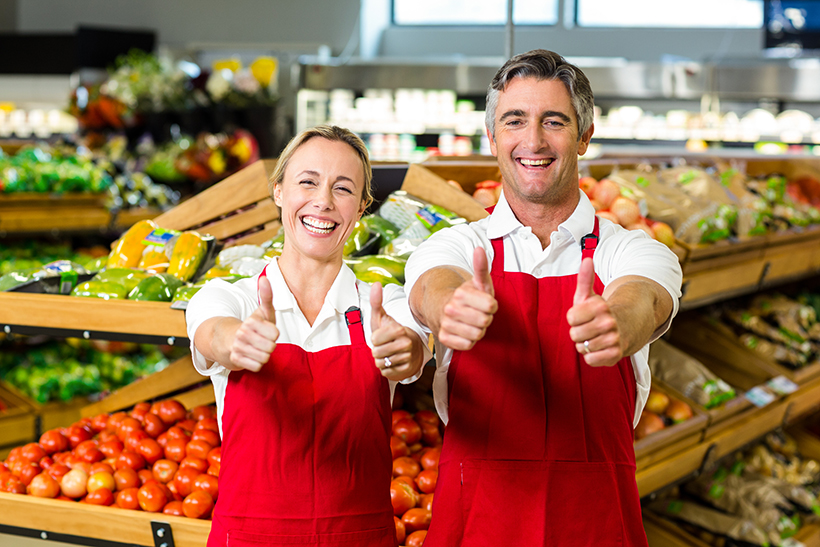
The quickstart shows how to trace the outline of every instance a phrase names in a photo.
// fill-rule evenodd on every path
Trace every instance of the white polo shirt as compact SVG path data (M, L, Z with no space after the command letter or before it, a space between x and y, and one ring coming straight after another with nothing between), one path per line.
M580 247L581 238L592 232L594 224L594 208L585 194L579 190L581 197L575 212L550 235L550 243L545 250L530 228L521 224L512 211L503 194L491 215L479 221L442 230L434 234L411 255L407 265L405 290L408 295L417 280L425 271L438 266L454 266L473 272L472 257L474 249L478 246L485 248L491 268L494 254L490 239L504 238L504 271L526 273L538 278L572 275L579 271L582 255ZM629 275L636 275L648 278L658 283L668 291L674 301L674 308L669 320L652 335L652 342L663 334L678 311L682 274L678 259L666 246L654 240L641 230L629 231L608 220L600 219L599 227L600 237L593 256L594 270L605 286L616 278ZM447 373L453 352L436 341L437 368L433 384L434 398L439 415L447 422L448 392ZM637 424L648 395L651 382L648 360L649 344L631 357L637 385L636 405L633 426Z
M280 333L277 343L292 344L298 346L308 352L316 352L332 347L351 344L344 312L352 306L360 307L362 313L363 327L366 341L372 348L370 322L371 308L369 300L370 284L358 280L348 266L344 264L328 292L319 314L311 327L290 291L274 258L267 267L266 275L271 283L276 324ZM220 431L224 399L230 370L217 363L207 368L206 358L195 348L194 342L196 330L205 320L215 317L232 317L242 320L246 319L258 308L257 291L258 275L232 284L219 280L211 281L193 296L186 310L187 333L190 340L194 366L202 374L211 378L214 388ZM394 284L388 284L383 290L383 306L386 312L399 323L417 332L423 341L427 341L427 335L414 319L408 305L403 288ZM423 343L425 353L423 358L426 363L431 357L427 344ZM395 387L395 382L390 381L391 400ZM402 383L412 382L417 378L410 378Z

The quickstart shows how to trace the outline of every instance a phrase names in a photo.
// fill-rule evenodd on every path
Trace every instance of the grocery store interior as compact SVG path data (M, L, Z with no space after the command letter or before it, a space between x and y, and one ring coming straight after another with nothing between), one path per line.
M213 278L234 281L256 275L284 246L279 214L266 184L287 141L304 129L326 122L348 128L364 140L373 163L375 200L344 245L345 260L360 281L403 284L405 261L425 238L442 228L483 218L498 199L503 183L484 128L487 85L508 57L538 48L556 51L585 72L595 95L594 134L579 164L579 183L600 216L659 240L677 256L684 276L679 311L667 333L650 345L651 392L634 434L637 488L650 547L740 547L771 545L820 547L820 2L805 0L691 0L684 2L585 0L177 0L0 0L0 462L0 546L129 545L193 547L206 545L218 492L221 451L212 383L193 369L184 311L190 298ZM436 361L428 362L419 380L396 389L391 444L394 478L391 492L398 545L418 547L430 526L444 426L436 414L432 389ZM384 203L410 212L391 218Z

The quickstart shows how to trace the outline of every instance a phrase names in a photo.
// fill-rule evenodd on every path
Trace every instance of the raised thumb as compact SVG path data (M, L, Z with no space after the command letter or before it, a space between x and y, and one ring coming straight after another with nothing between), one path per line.
M383 289L381 283L375 281L371 286L370 298L371 310L371 317L370 321L371 325L371 332L376 330L380 327L383 320L387 315L383 307Z
M258 283L259 308L262 312L264 319L275 324L275 312L273 304L273 299L272 288L269 281L266 276L260 276Z
M590 296L595 294L594 289L595 273L594 271L593 258L586 258L582 260L579 272L577 276L577 285L573 300L573 304L576 305L584 301Z
M478 247L474 250L473 259L473 268L474 272L473 279L474 286L478 289L493 295L494 291L490 275L486 252L482 247Z

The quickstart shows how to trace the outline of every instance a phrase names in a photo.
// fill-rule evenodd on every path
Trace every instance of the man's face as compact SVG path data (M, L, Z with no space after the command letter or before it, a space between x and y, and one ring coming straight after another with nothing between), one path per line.
M497 157L500 170L504 180L504 191L508 199L545 204L560 204L567 200L578 199L578 155L585 153L593 131L592 126L579 141L577 119L564 83L558 80L541 80L531 77L519 78L509 81L505 90L500 92L495 118L495 136L489 134L492 154Z

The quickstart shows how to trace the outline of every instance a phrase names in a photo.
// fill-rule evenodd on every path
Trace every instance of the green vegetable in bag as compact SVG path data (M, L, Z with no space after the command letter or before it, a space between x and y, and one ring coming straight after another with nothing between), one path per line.
M369 255L347 261L351 268L359 279L363 279L360 274L365 275L369 272L374 272L379 281L382 276L386 275L396 280L399 284L403 284L405 279L404 273L406 260L386 255Z
M78 284L70 293L75 296L101 298L106 300L113 299L125 299L128 293L127 289L124 286L111 281L104 281L94 279Z
M159 273L144 279L128 293L128 300L145 301L155 301L170 302L172 299L176 290L183 286L183 282L172 275L164 273Z
M96 274L91 281L111 282L123 286L128 293L143 280L152 275L148 272L127 268L108 268Z

